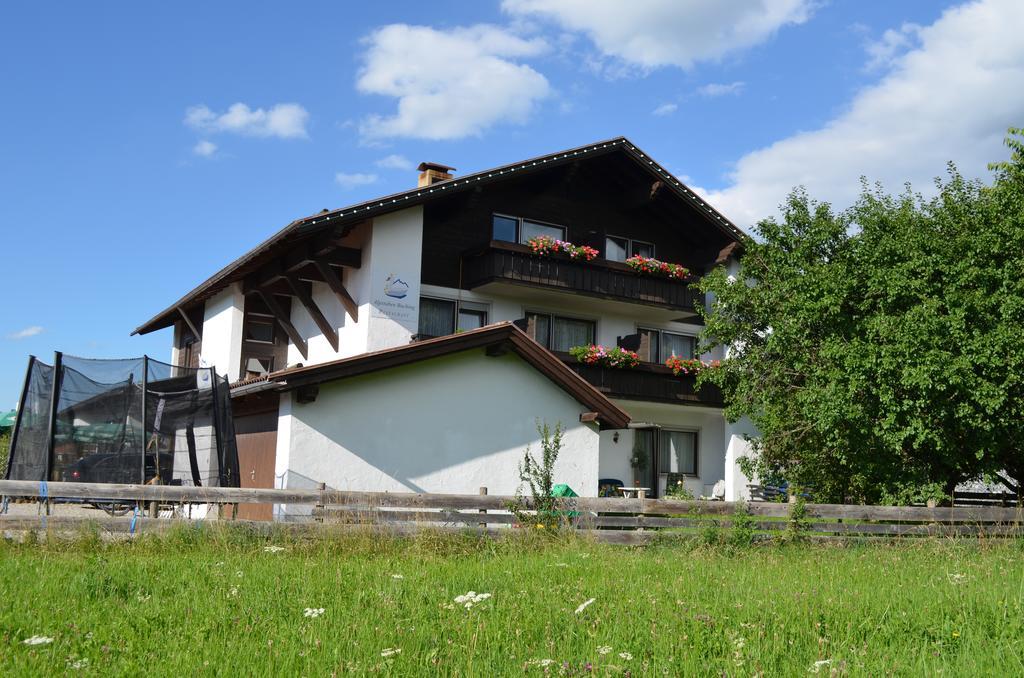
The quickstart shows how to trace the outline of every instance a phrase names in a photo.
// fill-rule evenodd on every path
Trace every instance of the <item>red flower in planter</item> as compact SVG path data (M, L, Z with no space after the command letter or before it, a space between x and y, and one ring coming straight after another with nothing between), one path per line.
M685 279L689 277L690 273L687 268L679 264L665 262L652 258L637 255L627 259L625 263L640 273L661 275L673 279Z

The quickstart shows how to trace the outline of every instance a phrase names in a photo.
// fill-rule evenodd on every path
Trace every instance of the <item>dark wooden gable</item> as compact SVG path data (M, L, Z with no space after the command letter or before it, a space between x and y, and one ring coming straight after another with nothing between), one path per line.
M719 251L733 241L722 232L623 152L614 152L506 179L431 201L425 205L422 274L422 283L451 287L459 287L459 262L463 253L485 246L492 238L492 215L498 213L566 226L568 239L575 244L596 247L603 254L607 234L655 243L658 259L683 264L696 273L701 273L714 261Z

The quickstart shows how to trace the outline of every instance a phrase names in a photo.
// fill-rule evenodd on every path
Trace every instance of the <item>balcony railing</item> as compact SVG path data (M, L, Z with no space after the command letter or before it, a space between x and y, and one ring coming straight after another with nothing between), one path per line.
M488 247L464 254L463 278L466 289L473 289L492 282L506 282L569 292L589 296L688 311L704 304L704 295L685 281L638 274L626 264L599 259L588 261L573 260L559 256L536 256L527 246L511 243L492 241Z
M698 391L695 386L696 375L675 375L665 366L654 364L642 364L636 368L622 369L583 364L567 354L559 354L567 365L608 397L625 399L718 407L725 406L720 388L712 384L705 384Z

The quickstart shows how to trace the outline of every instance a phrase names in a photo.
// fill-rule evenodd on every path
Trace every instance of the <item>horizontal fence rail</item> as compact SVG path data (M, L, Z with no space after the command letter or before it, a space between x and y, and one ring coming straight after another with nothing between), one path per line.
M284 529L306 532L330 525L341 528L371 527L404 533L427 526L443 529L473 528L483 533L505 533L520 520L509 511L516 497L484 494L442 494L271 489L68 483L64 482L0 481L0 495L48 501L64 499L98 502L177 504L211 504L270 503L290 507L311 507L303 512L309 523L284 525ZM766 534L793 529L791 504L706 501L681 501L666 499L559 497L557 505L567 523L604 541L619 543L646 543L659 536L733 528L737 514L747 515L743 528ZM1024 536L1024 516L1020 507L971 506L957 507L912 507L806 504L801 529L811 535L844 537L963 536ZM48 526L52 528L91 524L118 529L128 524L129 518L94 518L50 516ZM21 516L0 516L0 530L38 529L40 520ZM149 518L140 524L142 529L163 530L167 525L183 521ZM254 521L233 521L258 526L259 530L281 527L277 524Z

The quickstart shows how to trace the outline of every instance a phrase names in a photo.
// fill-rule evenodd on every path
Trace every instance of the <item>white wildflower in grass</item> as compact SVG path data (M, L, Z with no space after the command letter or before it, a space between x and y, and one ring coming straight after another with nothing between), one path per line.
M237 578L241 578L244 576L242 571L238 571L236 572L236 576Z
M536 658L525 662L530 666L548 667L555 663L555 660L548 658Z
M400 574L391 574L391 578L398 580L400 580L404 579L404 575Z
M482 602L490 598L493 595L489 593L477 593L473 591L470 591L465 594L454 597L454 602L461 605L467 609L471 609L474 605Z
M596 598L591 598L586 601L576 608L575 613L577 615L581 613L589 606L596 601Z
M598 654L603 656L608 654L612 652L612 647L605 645L603 646L599 646L597 649Z
M325 610L324 608L305 608L304 613L304 617L309 618L316 618L324 614Z
M38 635L35 635L22 641L24 644L32 646L52 643L55 640L51 637L42 636Z
M621 659L625 661L629 661L633 659L633 657L631 653L627 652L620 652L618 655Z
M271 546L267 546L263 548L263 552L274 553L278 553L285 550L285 548L280 546L272 545Z
M822 660L815 661L813 665L809 669L809 673L819 673L821 669L827 666L831 663L832 659L826 659Z
M966 576L962 574L958 573L952 573L947 575L951 584L959 584L963 582L966 578Z
M381 657L385 658L394 656L402 652L401 648L386 648L381 651Z
M229 596L232 597L237 597L237 596L239 592L239 588L236 586L232 586L229 591Z
M80 670L88 667L89 662L88 658L82 658L74 661L69 660L67 663L68 668L75 670Z

